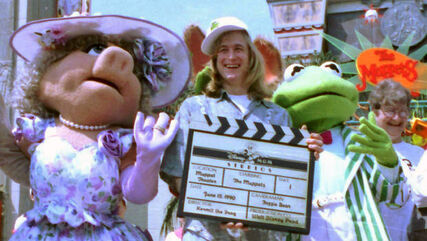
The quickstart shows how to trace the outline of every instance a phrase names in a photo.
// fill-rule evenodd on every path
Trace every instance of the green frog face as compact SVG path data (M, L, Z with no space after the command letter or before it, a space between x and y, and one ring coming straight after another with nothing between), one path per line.
M304 67L301 65L295 64L288 67L285 72L285 82L280 85L273 95L272 101L282 107L287 109L292 118L294 127L299 128L305 123L310 131L322 132L340 124L345 121L355 112L358 102L358 92L356 88L352 83L341 78L341 71L339 65L333 62L327 62L319 66L312 66Z

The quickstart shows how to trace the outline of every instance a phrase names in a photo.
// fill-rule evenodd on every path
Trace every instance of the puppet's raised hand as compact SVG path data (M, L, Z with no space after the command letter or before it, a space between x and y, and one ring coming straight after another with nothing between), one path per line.
M144 114L140 112L137 115L134 126L134 135L135 141L137 145L137 156L142 157L137 159L137 161L153 161L157 161L160 157L163 152L172 141L178 129L178 124L176 120L172 120L169 126L169 116L165 113L160 113L157 122L152 116L148 116L144 118Z
M144 118L144 114L138 112L134 126L134 136L137 147L136 162L135 164L128 167L121 172L121 183L123 193L127 200L138 204L146 203L154 198L157 193L158 182L158 175L160 167L160 158L165 149L172 141L178 129L178 124L176 120L172 120L168 129L169 119L168 115L161 112L157 121L151 116Z
M359 153L370 154L376 156L377 162L384 166L390 167L394 167L398 162L398 158L396 153L393 148L391 139L386 131L380 127L376 125L375 116L374 112L370 112L367 120L364 116L359 120L360 122L359 131L366 135L363 136L356 134L351 137L351 140L358 142L361 146L353 145L349 145L349 151Z

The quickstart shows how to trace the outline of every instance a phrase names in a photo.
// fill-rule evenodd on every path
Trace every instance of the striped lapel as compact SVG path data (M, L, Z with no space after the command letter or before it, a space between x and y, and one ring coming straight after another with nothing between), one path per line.
M344 126L341 131L343 136L346 156L345 158L348 166L345 172L345 184L343 192L346 198L346 203L352 218L356 234L358 241L386 241L390 240L370 187L369 181L364 168L362 164L367 156L363 154L353 153L348 151L348 145L355 143L350 140L350 137L355 133L351 128Z
M351 141L351 136L356 133L349 127L347 126L343 126L341 130L341 134L343 138L344 142L345 152L345 160L348 165L345 171L345 183L343 193L346 193L355 176L361 165L364 157L366 155L350 152L348 151L348 147L349 145L355 143Z

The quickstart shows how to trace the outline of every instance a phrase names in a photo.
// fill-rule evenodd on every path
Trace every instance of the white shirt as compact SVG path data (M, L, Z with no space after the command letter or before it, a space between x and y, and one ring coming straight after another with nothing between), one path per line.
M427 151L425 151L418 165L415 170L409 178L408 176L408 182L411 187L412 193L412 197L414 202L417 206L418 208L422 208L427 207Z
M313 187L313 201L320 199L332 197L339 195L343 196L342 191L344 188L344 174L348 163L345 162L345 148L343 139L340 133L340 127L331 128L331 133L333 140L331 144L323 146L324 151L320 153L320 158L315 163ZM321 208L313 207L311 217L311 227L310 234L301 236L301 241L352 241L357 240L351 215L343 199L329 203Z
M246 112L251 101L247 95L234 95L228 94L229 98L231 99L234 104L236 104L241 111L241 112L245 113Z
M396 241L404 241L408 240L407 235L407 228L410 223L412 212L414 207L414 203L411 198L406 194L403 199L407 200L405 204L400 208L388 206L384 203L379 203L379 208L391 240ZM393 144L393 146L397 154L400 158L402 162L405 161L401 159L405 159L409 160L414 168L417 166L424 151L421 147L407 143L403 141L399 143ZM404 175L407 179L410 174L408 169L403 168ZM400 163L402 167L406 165L405 163Z

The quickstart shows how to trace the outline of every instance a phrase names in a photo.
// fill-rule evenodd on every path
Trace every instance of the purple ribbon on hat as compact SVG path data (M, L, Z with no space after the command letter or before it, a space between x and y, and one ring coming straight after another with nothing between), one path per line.
M167 84L164 83L171 79L171 71L169 59L166 53L165 49L161 43L156 41L140 38L142 39L136 39L135 42L134 52L137 60L142 66L143 75L147 79L150 84L151 89L156 92Z

